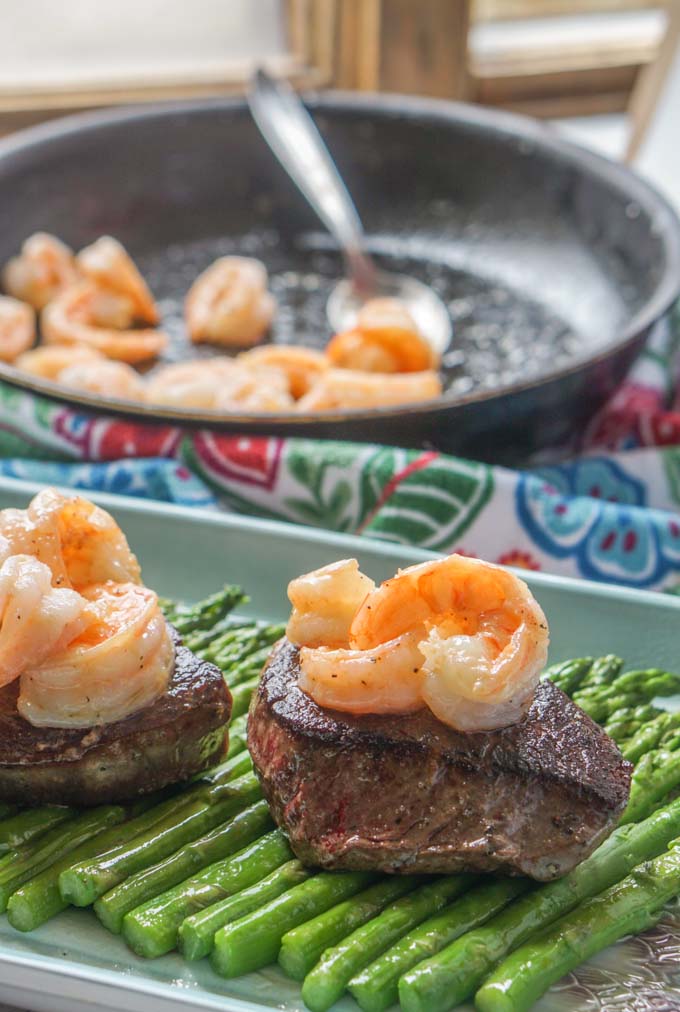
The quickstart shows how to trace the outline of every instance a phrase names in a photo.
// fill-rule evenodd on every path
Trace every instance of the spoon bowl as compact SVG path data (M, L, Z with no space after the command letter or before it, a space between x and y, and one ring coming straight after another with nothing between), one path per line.
M368 292L359 289L348 279L342 280L335 285L327 301L327 318L332 329L335 333L350 329L354 326L359 311L369 298L396 298L404 304L413 318L420 332L425 336L439 357L446 351L451 339L451 320L443 302L430 287L414 278L401 274L376 271L373 289Z

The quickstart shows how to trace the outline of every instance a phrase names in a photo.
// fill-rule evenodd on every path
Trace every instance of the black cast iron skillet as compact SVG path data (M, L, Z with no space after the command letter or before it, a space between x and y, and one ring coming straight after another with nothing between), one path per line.
M389 409L306 416L220 416L211 412L162 410L71 393L2 365L0 378L65 400L145 418L166 418L222 430L358 440L440 448L481 459L516 463L534 451L560 447L583 426L614 388L680 293L680 222L665 201L630 171L556 138L547 128L529 120L475 107L395 96L358 97L329 92L308 102L364 220L371 250L384 265L432 283L451 307L455 336L444 366L446 392L437 402ZM6 260L34 230L50 230L77 248L108 232L121 240L138 260L160 302L165 327L174 336L170 359L196 355L185 339L181 317L182 298L194 277L216 256L231 252L260 256L267 264L280 308L272 339L322 346L328 337L324 308L328 288L342 271L336 250L264 144L242 100L220 100L109 111L72 117L20 133L0 143L0 260Z

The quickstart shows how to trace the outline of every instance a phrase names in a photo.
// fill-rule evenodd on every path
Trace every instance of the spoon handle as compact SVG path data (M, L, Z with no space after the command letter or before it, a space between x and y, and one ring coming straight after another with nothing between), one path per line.
M287 82L276 80L260 68L256 73L248 95L248 102L255 121L263 136L282 165L334 237L345 256L348 272L355 288L364 294L375 289L375 266L364 250L364 238L361 222L353 202L311 117L296 94Z

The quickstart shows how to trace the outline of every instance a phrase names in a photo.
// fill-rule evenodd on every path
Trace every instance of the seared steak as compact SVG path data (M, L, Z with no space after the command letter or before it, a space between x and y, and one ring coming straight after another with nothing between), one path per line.
M198 658L182 645L175 632L175 670L167 692L153 704L116 723L82 729L36 728L19 715L16 708L18 682L0 689L0 801L31 805L44 804L92 805L125 800L182 780L213 765L224 753L227 741L227 727L231 711L231 697L219 668Z
M302 862L330 869L374 869L383 871L449 873L464 869L528 875L543 882L564 874L583 859L611 832L628 799L631 767L605 733L552 683L542 682L524 720L510 727L490 732L460 733L438 721L428 709L401 716L356 715L323 709L297 687L298 650L284 639L270 658L251 708L248 730L249 747L275 820L289 835L292 848Z

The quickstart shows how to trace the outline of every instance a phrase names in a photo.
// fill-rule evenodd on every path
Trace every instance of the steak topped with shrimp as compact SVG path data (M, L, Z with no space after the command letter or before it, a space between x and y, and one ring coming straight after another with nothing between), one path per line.
M629 794L631 768L605 733L552 683L538 681L547 657L548 630L542 611L523 582L503 569L475 560L454 557L409 568L377 589L350 559L293 581L288 592L294 607L286 634L267 663L249 717L248 744L274 818L287 832L296 855L304 862L332 869L365 869L395 872L501 871L546 881L566 873L590 853L615 827Z
M199 660L183 647L160 610L156 594L141 584L139 565L118 525L109 514L81 497L67 497L47 488L24 510L0 510L0 800L51 804L93 804L129 798L162 787L202 770L220 758L225 750L231 699L219 669Z

